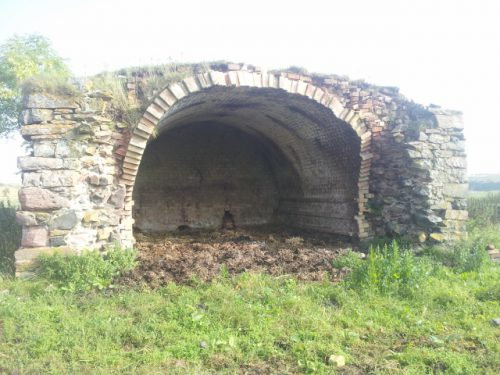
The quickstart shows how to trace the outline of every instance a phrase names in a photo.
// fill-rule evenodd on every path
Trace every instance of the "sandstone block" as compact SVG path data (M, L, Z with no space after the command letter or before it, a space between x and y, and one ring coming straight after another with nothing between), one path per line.
M84 213L82 221L86 223L97 222L99 221L100 211L94 210L89 210L91 211L87 211Z
M33 226L29 227L24 227L22 232L21 247L40 247L47 246L48 240L48 229L44 226Z
M437 242L442 242L446 239L444 235L441 233L431 233L429 237L433 240Z
M66 157L70 155L71 154L71 150L68 144L68 142L62 140L58 142L55 148L55 156L58 157Z
M76 214L74 210L67 210L69 211L64 211L60 213L52 219L49 226L51 230L59 229L60 230L70 230L78 223L78 219Z
M26 125L22 126L21 131L21 135L25 137L34 136L49 136L60 135L65 134L73 128L73 124L37 124L33 125Z
M70 187L76 185L78 180L79 176L78 172L73 170L56 170L52 171L41 171L41 185L45 187Z
M37 225L36 215L32 212L23 211L19 211L17 212L16 213L16 221L19 225L24 226L33 226Z
M22 170L26 170L30 171L44 169L59 169L63 168L63 160L58 158L36 157L27 156L23 156L18 158L18 168Z
M457 129L464 129L464 124L461 112L448 110L440 110L438 111L433 111L437 121L438 127L444 129L448 129L452 128Z
M97 233L97 240L101 241L102 240L107 241L110 237L112 230L112 229L108 227L109 228L103 228L98 230Z
M48 190L37 187L26 187L19 190L19 199L21 206L24 210L34 211L39 210L54 210L66 207L70 204L67 199L56 194Z
M443 192L446 196L458 198L465 198L467 194L468 190L468 184L456 184L450 183L452 184L448 184L444 185Z
M53 110L49 109L30 108L22 112L20 120L23 125L37 124L40 123L50 121L53 119Z
M55 146L53 143L37 142L33 145L34 155L36 157L53 157L55 154Z
M41 186L41 173L37 172L25 172L23 173L22 174L22 178L23 186L31 186L36 187Z
M462 221L467 220L468 216L468 211L464 210L446 210L445 213L445 219L454 220L460 220Z

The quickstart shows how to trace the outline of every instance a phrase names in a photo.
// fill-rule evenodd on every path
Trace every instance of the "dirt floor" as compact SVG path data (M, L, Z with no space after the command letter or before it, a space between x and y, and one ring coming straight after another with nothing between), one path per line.
M173 233L153 234L135 233L139 253L139 266L121 278L121 282L126 284L147 283L154 287L163 285L172 281L179 283L189 283L194 279L208 281L225 273L231 275L247 272L262 272L274 275L293 275L301 280L321 280L326 278L333 281L339 281L346 272L332 267L332 260L340 254L353 246L347 239L343 238L278 229L277 228L260 228L208 231L184 231Z

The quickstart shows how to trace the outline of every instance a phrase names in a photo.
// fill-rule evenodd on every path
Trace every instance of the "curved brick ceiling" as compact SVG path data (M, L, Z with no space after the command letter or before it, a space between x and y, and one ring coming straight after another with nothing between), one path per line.
M260 142L277 159L285 159L272 168L278 190L283 191L290 178L283 176L285 169L287 177L296 172L300 186L295 186L292 190L301 192L301 196L285 193L280 194L277 210L294 226L352 235L356 233L355 216L357 212L357 182L360 164L360 140L351 126L336 117L331 110L307 97L288 93L282 90L271 88L231 87L220 87L214 86L191 94L181 99L172 106L156 127L157 139L151 142L159 142L177 129L186 126L209 126L213 124L227 126L247 134L247 143ZM141 185L141 169L139 171L137 184ZM209 138L214 134L205 133L204 137ZM191 142L189 136L181 142ZM148 146L145 153L146 160L148 153ZM236 137L234 142L241 142ZM168 141L164 141L167 148Z

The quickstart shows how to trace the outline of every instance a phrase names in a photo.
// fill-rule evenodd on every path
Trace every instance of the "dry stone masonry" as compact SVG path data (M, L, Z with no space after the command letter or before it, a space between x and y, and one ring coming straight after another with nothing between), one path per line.
M220 228L222 216L230 214L237 226L277 223L288 226L364 239L382 235L404 235L415 239L441 241L456 239L465 235L467 184L462 120L459 112L418 105L406 99L393 87L379 87L337 76L314 76L288 71L267 71L241 64L218 64L209 66L185 65L166 84L151 88L153 74L146 76L136 72L121 76L129 107L141 115L134 121L127 120L123 110L117 115L115 93L81 87L78 95L61 95L39 90L25 94L21 133L28 143L29 155L18 157L23 185L19 192L21 208L16 217L23 228L22 247L16 253L17 273L26 272L38 254L55 251L78 252L84 249L101 249L115 241L126 247L134 246L133 229L145 231L166 231L187 228Z

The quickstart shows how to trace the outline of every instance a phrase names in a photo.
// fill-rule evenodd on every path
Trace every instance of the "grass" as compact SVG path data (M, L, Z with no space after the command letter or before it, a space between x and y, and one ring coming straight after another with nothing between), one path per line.
M411 374L438 373L461 374L495 374L500 367L498 331L489 321L499 314L499 268L491 265L479 271L457 273L447 267L436 264L427 280L411 298L348 287L344 284L334 285L328 282L300 283L291 277L275 278L265 275L243 274L234 278L221 277L212 283L196 283L192 286L171 285L157 290L109 289L103 292L71 293L61 291L45 281L5 281L0 284L1 295L0 312L1 329L0 344L0 367L8 372L17 370L21 373L229 373L255 372L259 369L277 373L332 373L333 369L325 360L332 354L345 355L350 373Z
M222 269L219 278L210 283L203 283L193 279L190 285L173 284L154 290L144 287L133 288L105 283L97 287L68 288L76 268L80 277L102 268L102 259L73 258L66 262L55 256L41 266L53 271L31 280L0 279L0 373L43 374L75 373L110 374L310 373L315 374L345 373L352 374L498 374L500 369L499 327L493 325L491 319L500 317L500 267L489 260L484 249L486 243L500 244L500 224L489 222L482 226L472 226L468 240L451 245L425 248L416 255L395 244L373 248L365 261L350 251L333 263L335 267L352 269L350 276L343 283L319 282L300 282L290 276L277 277L245 273L232 278ZM347 365L337 370L328 360L331 355L344 355ZM131 266L126 259L110 273ZM92 280L91 276L77 280Z

